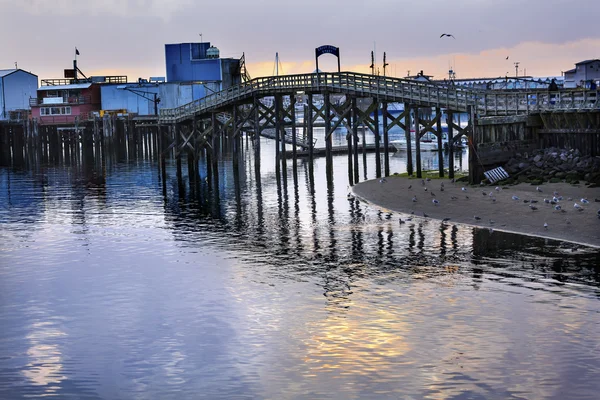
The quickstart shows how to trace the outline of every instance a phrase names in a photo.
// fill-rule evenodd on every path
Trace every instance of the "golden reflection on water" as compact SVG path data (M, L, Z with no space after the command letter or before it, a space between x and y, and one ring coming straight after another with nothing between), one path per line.
M31 345L27 351L30 361L22 372L24 376L30 380L33 385L42 386L47 386L46 390L46 394L54 394L59 388L58 384L67 378L60 372L63 370L62 359L62 354L59 345L55 343L57 339L67 335L58 329L53 322L34 322L30 327L31 333L26 336Z
M410 350L404 339L403 333L408 333L409 327L398 314L382 309L366 309L354 303L351 307L362 317L356 318L333 314L323 320L311 322L307 328L313 334L305 340L306 352L304 359L310 373L315 373L325 370L336 371L342 374L359 375L371 375L373 372L391 367L390 361L399 359Z

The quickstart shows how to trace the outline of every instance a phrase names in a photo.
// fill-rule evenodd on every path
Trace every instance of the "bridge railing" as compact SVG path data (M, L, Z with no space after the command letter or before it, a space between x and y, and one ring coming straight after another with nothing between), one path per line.
M450 86L437 83L348 72L338 73L303 74L255 78L250 81L207 96L203 98L176 108L160 110L160 119L166 121L176 121L190 117L196 114L251 97L256 94L272 95L276 93L305 92L318 93L323 91L352 94L400 102L408 102L425 106L439 107L466 112L468 106L474 106L477 113L481 115L507 115L557 109L579 109L600 108L596 91L572 89L555 92L541 91L497 91Z

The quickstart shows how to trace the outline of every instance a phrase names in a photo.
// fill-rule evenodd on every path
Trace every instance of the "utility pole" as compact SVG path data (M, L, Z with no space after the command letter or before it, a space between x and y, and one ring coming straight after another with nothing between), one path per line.
M386 74L386 66L390 65L386 62L386 52L384 52L383 57L383 75L385 78Z
M514 63L515 67L515 77L518 77L518 68L520 63L518 62L516 62Z
M371 51L371 66L370 64L371 74L373 75L375 74L374 70L375 66L374 61L374 53L375 52Z

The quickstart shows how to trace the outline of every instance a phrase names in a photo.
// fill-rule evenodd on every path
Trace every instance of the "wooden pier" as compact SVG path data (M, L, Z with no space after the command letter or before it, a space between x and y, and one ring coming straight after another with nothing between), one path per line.
M206 160L211 182L218 182L218 161L226 146L236 152L242 151L241 136L251 139L256 158L260 153L260 136L275 140L275 162L278 168L286 169L286 160L324 156L330 171L334 154L348 154L350 185L359 181L359 153L375 152L375 173L377 177L390 175L389 156L395 150L389 142L389 133L392 128L400 128L406 133L408 174L422 177L420 138L429 133L437 138L438 148L442 148L442 124L446 124L449 138L449 165L445 168L442 155L439 151L439 175L443 176L446 170L452 179L454 171L453 160L454 144L466 135L469 145L469 170L471 182L479 182L486 168L500 165L514 154L543 146L580 146L582 153L600 155L600 105L598 92L578 89L566 90L501 91L470 89L435 83L346 72L338 72L257 78L174 109L161 109L158 117L114 116L83 118L71 126L40 125L31 120L0 124L0 163L20 159L26 145L40 149L39 156L61 153L60 157L69 157L85 146L91 146L98 152L102 146L126 146L129 155L145 149L157 149L163 162L165 157L176 157L180 172L181 155L186 155L191 174L196 177L200 156ZM342 127L347 133L345 146L333 146L333 132ZM316 147L315 129L323 127L325 146ZM467 126L456 123L453 116L458 113L468 115ZM366 130L373 133L375 143L363 147ZM392 114L388 111L389 103L402 104L403 110Z

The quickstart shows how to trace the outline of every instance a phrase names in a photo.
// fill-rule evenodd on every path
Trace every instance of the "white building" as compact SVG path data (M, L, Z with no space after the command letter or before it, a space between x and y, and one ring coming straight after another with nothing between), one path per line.
M600 80L600 59L592 59L579 62L575 64L575 68L564 72L564 77L565 81L564 88L574 88L578 87L589 88L592 81L596 82L596 88Z
M11 119L11 112L30 110L30 98L36 98L38 85L38 76L31 73L20 69L5 69L0 71L0 120L7 120Z

